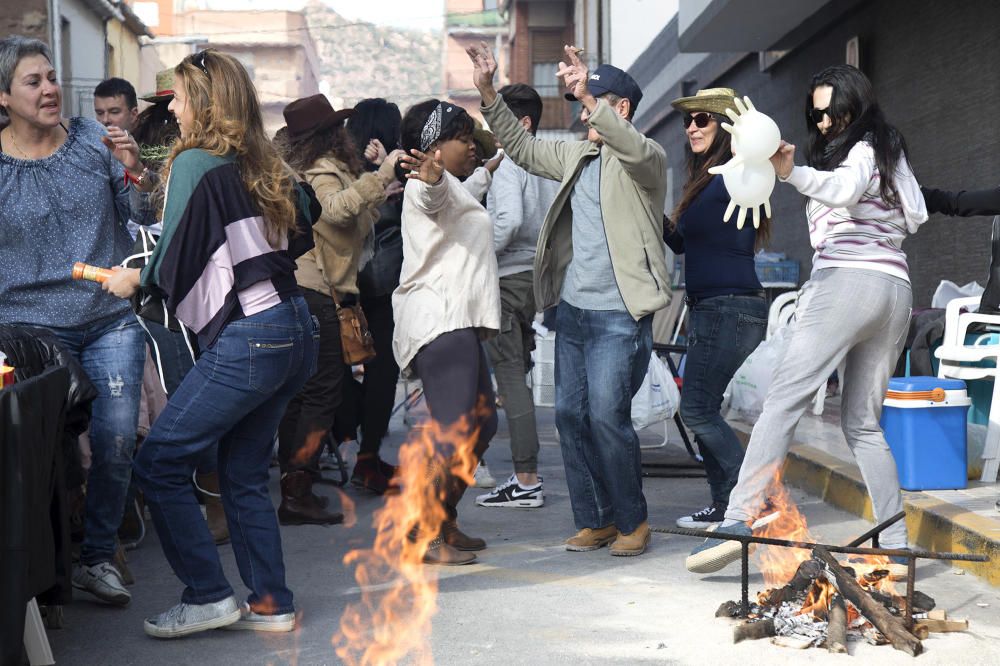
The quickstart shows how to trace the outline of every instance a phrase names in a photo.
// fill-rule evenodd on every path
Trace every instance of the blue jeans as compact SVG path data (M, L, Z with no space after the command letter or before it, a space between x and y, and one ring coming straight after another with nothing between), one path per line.
M279 614L293 611L292 594L286 585L278 522L268 491L269 467L274 436L286 405L315 370L318 332L303 299L299 296L265 311L227 324L213 346L204 351L158 417L136 459L135 468L168 562L185 586L181 601L192 604L212 603L234 594L223 573L215 543L200 512L190 480L204 451L217 444L221 495L241 579L251 591L249 603Z
M143 332L133 314L129 313L102 320L81 328L49 328L73 357L79 362L99 393L92 406L90 429L92 461L88 476L85 515L85 535L81 550L81 561L85 566L112 560L115 551L117 530L121 522L131 475L132 456L135 450L136 430L145 355Z
M730 491L736 484L743 459L744 451L736 435L720 413L724 392L739 367L764 338L767 324L767 307L763 297L728 295L699 300L689 309L688 342L680 410L683 422L694 434L700 446L713 503L728 505Z
M613 524L624 534L632 533L647 517L647 506L643 495L639 441L631 422L631 400L642 384L650 358L652 346L652 316L647 316L636 322L628 312L583 310L562 301L557 306L557 331L555 347L556 420L576 529L604 527Z

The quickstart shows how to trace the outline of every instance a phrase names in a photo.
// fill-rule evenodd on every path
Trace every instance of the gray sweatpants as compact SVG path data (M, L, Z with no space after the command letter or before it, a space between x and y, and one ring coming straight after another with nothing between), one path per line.
M736 487L732 490L726 518L743 521L754 519L764 504L767 489L787 455L796 425L820 385L846 360L842 389L842 428L872 498L875 520L882 521L901 511L903 507L895 462L879 425L883 399L892 372L905 341L912 301L910 285L905 281L871 269L831 268L818 271L802 288L783 358L779 363L765 401L762 413L753 430ZM884 548L903 547L907 542L906 525L902 520L884 531L879 539Z
M525 381L526 374L531 368L531 352L534 348L534 331L531 325L535 315L532 270L500 277L501 315L501 329L498 335L484 344L494 371L499 396L502 400L508 423L514 469L518 473L535 473L537 469L537 459L540 446L537 431L533 396Z

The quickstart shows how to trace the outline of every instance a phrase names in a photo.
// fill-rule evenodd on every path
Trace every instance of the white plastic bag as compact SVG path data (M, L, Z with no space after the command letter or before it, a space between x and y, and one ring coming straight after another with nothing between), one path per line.
M637 431L660 422L673 418L679 406L680 394L672 374L666 364L657 354L653 352L643 383L634 397L631 406L631 418L633 426Z
M781 361L786 345L787 327L782 327L776 331L750 354L738 370L731 381L727 390L731 395L729 406L740 418L751 423L756 422L760 415L777 366Z
M949 280L942 280L936 289L932 299L931 308L937 308L944 309L952 299L966 297L979 296L984 292L984 288L975 281L967 283L961 286Z

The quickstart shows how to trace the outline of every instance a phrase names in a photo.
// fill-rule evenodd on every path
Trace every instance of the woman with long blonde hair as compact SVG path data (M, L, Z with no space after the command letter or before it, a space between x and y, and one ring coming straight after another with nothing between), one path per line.
M310 198L293 180L264 132L256 91L244 67L233 57L210 49L186 57L175 69L174 98L170 105L182 132L164 166L163 234L145 269L119 269L104 287L123 299L142 289L161 295L168 309L197 335L203 353L175 391L133 463L170 566L185 585L180 604L144 622L147 635L168 639L224 626L265 631L291 631L295 623L291 592L286 586L278 522L266 488L273 437L286 405L315 370L317 333L295 280L295 258L312 247ZM238 569L251 595L240 604L225 577L213 539L201 515L190 481L202 453L217 443L221 493Z

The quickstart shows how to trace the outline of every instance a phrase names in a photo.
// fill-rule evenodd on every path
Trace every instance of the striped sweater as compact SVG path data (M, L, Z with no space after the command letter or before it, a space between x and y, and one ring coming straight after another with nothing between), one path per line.
M905 157L900 161L894 180L900 204L892 207L880 198L879 188L880 178L871 144L859 141L851 150L844 162L832 171L822 171L809 167L795 166L786 181L808 198L807 211L811 244L814 249L813 273L823 268L846 267L880 271L908 281L908 267L902 243L906 236L915 232L928 218L923 196Z
M214 156L201 149L190 149L177 156L173 162L167 186L163 216L163 233L141 275L141 287L161 293L167 307L179 320L196 333L203 349L210 347L227 323L261 312L299 293L294 274L296 257L312 248L311 221L317 211L305 212L310 208L309 196L301 187L297 187L299 210L298 223L303 232L291 240L283 239L279 249L272 248L267 239L265 224L242 180L236 160L231 156Z

